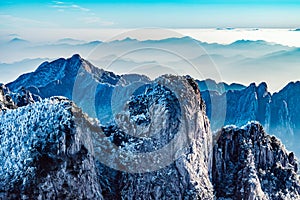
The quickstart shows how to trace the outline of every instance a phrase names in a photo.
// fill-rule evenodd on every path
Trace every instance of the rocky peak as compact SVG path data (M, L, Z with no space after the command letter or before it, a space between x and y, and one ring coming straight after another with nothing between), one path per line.
M263 82L259 84L257 88L257 91L258 97L266 97L264 96L268 95L269 91L268 93L268 88L266 83L264 82Z
M298 168L297 162L293 154L288 152L278 139L265 133L262 126L256 122L252 122L240 128L232 126L225 127L219 132L219 136L214 147L213 168L213 181L215 188L217 198L245 199L300 199L300 185L299 178L297 174Z
M72 90L74 82L77 76L81 73L86 73L88 74L97 81L109 83L114 84L118 81L119 77L110 72L105 72L105 71L94 66L89 62L80 57L77 53L70 58L66 59L62 58L55 60L51 62L45 62L40 65L34 72L22 75L15 81L6 85L14 92L20 91L21 87L34 87L38 88L49 87L49 85L64 85L61 87L65 87L69 90ZM39 94L43 97L45 95Z
M204 111L200 108L202 103L199 91L195 89L195 81L190 78L165 75L157 79L146 87L144 92L140 92L133 95L125 106L125 110L116 117L117 124L112 127L102 127L104 135L109 136L109 145L101 146L101 140L96 138L93 140L95 148L95 153L102 163L106 165L100 168L103 173L102 182L109 186L110 190L105 190L104 198L111 199L178 199L213 199L213 195L212 186L209 177L209 172L211 168L211 134L208 121ZM115 152L108 154L105 152ZM103 184L101 188L106 188Z
M5 85L1 84L0 85L0 101L3 102L4 102L5 97L3 96L5 95L3 86Z
M300 136L300 115L299 117L300 109L300 103L299 105L300 99L300 81L296 82L292 82L290 83L280 91L278 93L274 93L272 97L272 101L270 105L271 109L270 116L270 126L269 131L277 134L275 135L281 138L281 139L288 148L296 153L299 158L300 154L300 147L298 143Z

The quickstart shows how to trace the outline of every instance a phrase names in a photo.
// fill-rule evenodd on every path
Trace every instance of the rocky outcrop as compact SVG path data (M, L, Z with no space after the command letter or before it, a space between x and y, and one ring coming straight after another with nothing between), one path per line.
M28 90L27 90L23 87L21 88L19 93L16 93L10 92L9 88L8 88L4 85L0 85L0 111L2 111L10 109L16 109L16 108L25 106L38 101L41 101L41 98L38 96L33 94Z
M7 94L8 92L7 88L4 86L6 85L0 84L0 112L5 110L10 109L16 108L15 102L13 100L10 95Z
M105 190L104 198L111 199L120 199L121 197L127 199L213 199L213 191L209 176L211 160L211 147L212 143L209 123L204 110L205 107L200 97L200 93L194 81L188 77L164 76L157 79L151 84L144 88L145 91L131 97L130 101L126 103L125 108L117 117L115 126L111 127L103 127L103 133L110 138L109 142L106 138L93 138L95 153L100 161L111 168L102 166L100 174L108 174L104 182L110 186L110 190Z
M86 113L93 118L98 118L102 124L107 125L114 121L114 110L119 110L119 104L122 105L133 92L138 93L136 89L143 85L151 83L150 79L142 75L134 74L120 76L96 67L76 54L66 60L62 58L51 62L45 62L38 67L34 72L22 75L16 80L6 85L13 93L22 93L23 87L32 94L45 98L53 96L65 96L74 102ZM266 131L274 134L282 140L289 150L293 150L300 157L300 147L295 141L300 141L300 125L297 113L300 113L300 107L298 107L300 86L299 82L289 84L279 92L271 95L268 91L266 82L258 85L252 84L245 88L243 85L235 84L216 83L215 81L209 79L204 81L197 81L198 86L200 86L201 95L205 102L207 110L206 112L211 122L211 127L214 132L225 125L234 124L240 126L252 120L259 121L264 127ZM19 105L24 105L21 100Z
M0 198L5 199L190 199L275 199L299 199L300 183L297 173L298 167L294 154L286 151L284 147L278 139L265 133L261 125L257 123L251 123L241 128L230 126L223 128L215 139L216 143L212 152L211 146L212 142L209 122L205 114L205 107L195 82L189 77L163 76L144 86L126 102L122 111L117 114L115 123L108 126L100 126L98 121L90 118L70 101L62 97L54 97L37 102L15 109L8 109L0 115Z
M88 133L80 131L77 125L73 119L74 115L72 110L76 108L71 102L63 98L51 98L13 110L8 110L0 115L0 199L102 199L101 190L99 183L98 174L95 164L93 153L92 143Z
M292 152L288 152L278 139L265 133L262 126L258 123L252 122L241 128L230 126L224 128L219 132L219 136L214 147L213 165L212 172L213 182L217 198L244 199L265 199L280 200L285 199L287 200L300 198L300 182L297 174L298 168L297 160Z

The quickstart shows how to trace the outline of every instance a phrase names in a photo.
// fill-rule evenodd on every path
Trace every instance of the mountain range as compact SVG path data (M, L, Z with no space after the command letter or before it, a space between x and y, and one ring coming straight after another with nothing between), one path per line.
M141 75L118 76L95 67L77 55L72 57L42 64L35 72L23 75L14 82L1 86L0 91L0 197L4 199L178 199L267 199L300 199L300 185L297 161L293 152L288 152L280 141L274 136L269 136L258 122L250 122L243 126L226 126L213 135L210 128L210 123L205 111L206 107L197 83L189 76L164 75L152 81ZM123 108L116 113L115 120L102 125L97 119L90 118L88 107L79 108L76 104L65 97L51 97L50 93L74 97L71 86L76 84L76 78L70 79L75 72L80 78L79 87L88 92L72 99L76 102L89 104L89 89L94 81L101 86L94 88L98 95L105 96L100 92L105 92L114 87L120 95L112 105L120 106L122 99L126 99ZM100 103L95 105L101 107Z
M68 59L59 59L52 62L46 62L40 65L34 72L22 75L13 82L5 85L13 92L19 92L23 86L32 93L44 98L55 96L64 96L72 100L90 116L94 118L98 118L102 124L110 123L115 120L116 114L121 110L132 93L139 93L143 92L143 88L148 86L151 81L148 77L136 74L128 75L118 75L96 67L76 54ZM262 83L257 86L251 83L248 87L240 84L235 84L217 83L210 79L203 81L196 81L200 89L202 97L206 105L206 111L211 123L212 130L216 131L225 125L234 124L240 126L254 120L259 122L263 125L267 132L271 132L281 139L286 146L300 156L300 150L297 143L300 134L299 129L300 124L297 113L300 113L300 108L297 103L300 100L296 94L300 90L300 86L299 82L291 82L278 93L271 94L268 90L266 83Z
M2 80L7 83L16 79L18 75L29 71L26 69L34 70L37 63L35 60L40 59L40 62L51 60L55 60L61 57L69 57L74 54L79 54L86 58L95 65L118 74L141 73L153 79L158 76L170 72L176 74L183 75L190 74L197 79L203 79L210 78L218 81L237 82L247 85L253 82L260 82L264 81L270 83L270 89L273 93L283 87L283 84L293 80L298 80L299 48L285 46L264 41L239 40L230 44L222 44L202 42L189 37L184 37L180 38L170 38L159 40L150 40L140 41L135 39L127 38L121 40L107 41L96 41L86 42L69 38L62 39L51 43L37 43L23 40L19 38L15 38L8 42L1 42L0 49L2 53L0 57L1 64L0 69ZM11 73L5 76L3 74L13 70L15 63L19 66L27 66L20 69L19 74ZM275 77L281 77L282 80L278 81ZM29 60L33 60L32 64L29 66ZM270 76L264 76L264 74L270 74ZM260 74L255 72L260 70Z

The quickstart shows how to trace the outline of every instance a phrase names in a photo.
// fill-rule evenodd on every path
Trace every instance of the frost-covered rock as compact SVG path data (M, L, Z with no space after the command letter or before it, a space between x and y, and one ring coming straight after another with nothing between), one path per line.
M92 143L88 133L78 129L78 125L74 119L74 112L80 113L80 109L76 109L70 101L64 98L52 97L54 98L48 99L13 110L8 110L0 115L0 199L102 199L101 190L98 179L97 171L93 154Z
M212 170L213 178L213 183L215 188L216 196L221 199L223 198L236 199L258 199L287 200L300 198L300 185L299 176L297 175L298 167L297 161L292 152L287 152L285 148L282 144L275 136L271 136L265 133L262 126L256 122L252 122L241 128L233 126L228 126L224 128L218 133L219 137L214 147L213 166Z
M119 106L112 103L114 98L121 101L126 96L131 95L131 89L142 84L151 83L150 79L142 75L134 74L120 76L96 67L76 54L70 58L66 59L61 58L52 62L45 62L38 67L36 71L22 75L16 80L6 85L14 93L22 93L22 87L43 98L47 98L53 96L65 96L72 100L86 113L91 117L99 119L102 124L110 124L114 119L113 106ZM252 120L259 121L264 127L267 132L271 132L282 140L289 150L293 150L300 158L300 145L297 144L300 139L300 126L298 113L300 113L299 98L300 86L299 82L290 83L278 93L271 95L268 91L266 82L258 85L252 84L245 88L243 85L235 84L228 85L224 83L218 83L209 79L197 82L200 87L201 95L205 102L207 109L207 114L211 122L212 130L215 131L226 125L234 124L240 126Z
M6 85L0 84L0 113L5 110L10 109L16 108L15 102L13 100L9 94L9 90L4 86Z
M39 101L41 101L41 98L37 95L32 94L29 90L26 90L23 86L20 90L20 93L16 93L10 92L9 88L8 88L4 85L0 85L0 111L3 111L9 109L15 109L19 107L25 106L32 103Z
M102 128L103 133L110 138L94 138L95 152L100 161L104 162L106 166L101 167L100 174L106 176L102 181L103 187L108 184L110 189L104 189L104 198L113 199L213 199L213 191L211 182L209 176L209 172L211 168L211 150L212 142L209 122L205 114L205 106L200 96L200 93L195 82L190 77L178 77L169 75L160 77L144 88L144 92L132 96L125 106L124 111L117 116L116 125Z

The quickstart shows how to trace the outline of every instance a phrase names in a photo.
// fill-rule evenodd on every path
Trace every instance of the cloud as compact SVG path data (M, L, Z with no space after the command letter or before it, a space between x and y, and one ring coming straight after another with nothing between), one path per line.
M76 4L73 4L60 1L53 1L54 5L51 5L52 8L57 8L59 12L60 11L63 11L68 9L71 10L79 11L88 12L90 11L90 9L80 6Z
M60 1L54 1L52 2L59 5L60 4L64 4L64 2Z
M73 8L78 9L82 11L87 12L91 10L87 8L85 8L74 4L70 6Z
M99 17L93 12L88 8L83 7L79 5L72 3L60 1L53 1L53 5L51 5L52 8L56 8L58 12L64 12L68 10L81 12L81 17L77 20L86 25L93 25L106 26L110 26L116 24L113 22L104 20Z

